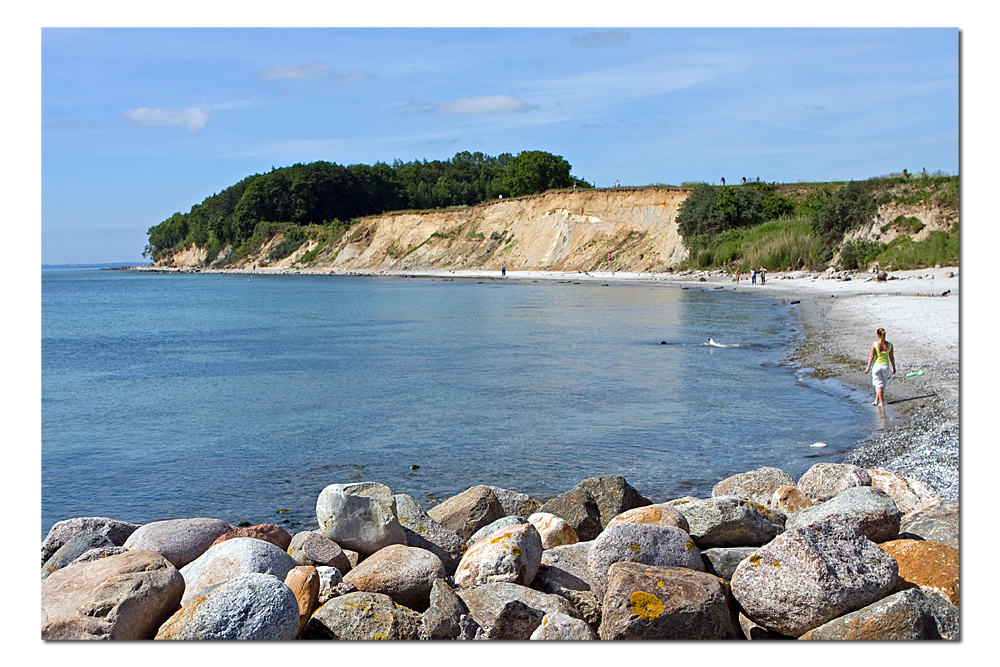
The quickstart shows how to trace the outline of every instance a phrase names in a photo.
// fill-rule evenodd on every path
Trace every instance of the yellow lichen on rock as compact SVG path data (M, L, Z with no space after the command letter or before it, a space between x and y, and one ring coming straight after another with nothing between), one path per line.
M655 596L643 591L634 591L630 597L630 609L633 614L644 620L650 621L656 619L662 614L664 607L662 601Z

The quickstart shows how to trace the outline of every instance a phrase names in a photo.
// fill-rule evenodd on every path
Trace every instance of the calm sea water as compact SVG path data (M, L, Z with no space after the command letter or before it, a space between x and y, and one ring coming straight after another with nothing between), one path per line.
M105 516L140 523L169 518L209 516L232 522L278 522L294 529L315 526L315 499L326 484L376 480L427 505L478 484L500 485L545 500L596 474L620 474L654 502L684 495L708 496L714 483L733 473L774 465L796 477L818 460L835 457L873 428L861 405L801 380L786 360L798 335L788 305L734 291L654 285L311 276L166 275L92 270L42 270L42 533L56 521L79 516Z

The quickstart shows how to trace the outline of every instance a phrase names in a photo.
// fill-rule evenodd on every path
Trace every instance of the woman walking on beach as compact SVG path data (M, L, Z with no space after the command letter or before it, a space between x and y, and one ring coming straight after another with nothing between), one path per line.
M886 341L886 335L883 328L878 328L877 333L878 339L873 343L865 373L872 371L872 383L876 392L876 399L872 405L884 408L884 391L889 375L889 366L891 362L892 375L896 373L893 347L892 343Z

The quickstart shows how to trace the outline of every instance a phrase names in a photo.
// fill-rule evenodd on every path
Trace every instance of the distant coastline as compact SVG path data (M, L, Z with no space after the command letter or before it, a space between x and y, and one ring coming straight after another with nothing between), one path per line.
M42 269L103 269L126 268L133 268L147 266L150 262L109 262L105 263L86 263L44 264L40 265Z

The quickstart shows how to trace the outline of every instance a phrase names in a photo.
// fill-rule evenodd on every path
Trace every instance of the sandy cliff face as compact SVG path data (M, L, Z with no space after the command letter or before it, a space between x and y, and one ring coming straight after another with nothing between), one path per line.
M662 188L622 189L599 191L560 192L498 201L462 210L389 214L366 219L354 227L340 242L321 251L311 267L341 270L399 270L424 268L497 269L504 263L510 270L581 270L608 269L651 272L674 266L687 256L676 222L677 209L690 191ZM296 256L312 249L306 245ZM285 261L295 265L296 255Z

